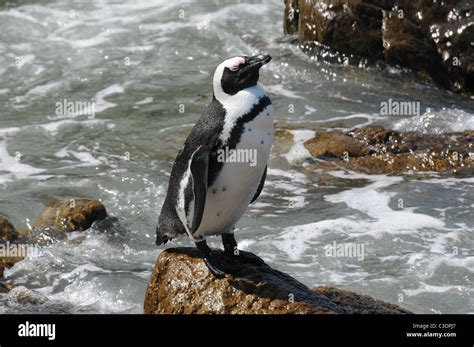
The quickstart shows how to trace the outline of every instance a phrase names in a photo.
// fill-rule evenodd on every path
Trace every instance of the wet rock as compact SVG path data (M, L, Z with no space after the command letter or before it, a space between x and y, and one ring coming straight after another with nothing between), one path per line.
M6 256L8 252L7 251L11 244L17 244L22 243L25 239L25 235L23 231L18 231L8 219L4 216L0 214L0 278L3 278L4 270L9 267L13 266L17 262L23 260L23 257L18 257Z
M143 311L148 314L170 314L185 313L206 314L210 313L219 314L309 314L378 313L410 313L396 306L377 301L369 297L330 288L325 289L319 288L313 291L290 276L272 268L255 255L241 251L242 259L234 262L227 261L222 251L216 251L217 256L224 265L228 274L224 279L216 279L208 270L195 248L175 248L163 251L157 260L147 287Z
M292 133L287 129L282 129L277 128L275 131L275 135L276 141L278 141L287 144L291 144L293 141L294 137Z
M9 295L10 299L15 301L16 303L24 305L28 304L31 305L40 305L48 302L48 298L42 294L31 290L23 286L14 287L10 288Z
M369 3L361 1L327 0L315 0L311 1L299 1L299 14L298 18L299 40L302 42L309 42L316 41L342 53L352 54L374 60L382 58L382 39L380 34L382 23L382 14L381 9Z
M357 157L366 155L369 153L369 149L355 139L338 132L324 132L316 135L316 137L305 142L305 147L308 149L312 156L317 157L326 156L341 157L346 154L352 157Z
M321 286L312 289L318 296L323 297L344 309L346 314L383 314L406 313L410 313L396 305L387 303L383 301L375 299L367 295L363 295L348 291L331 287L325 287Z
M36 220L33 226L34 229L52 229L65 232L82 231L89 229L94 222L102 220L107 217L107 212L105 206L100 202L96 200L85 198L76 198L66 201L55 201L43 210Z
M381 61L411 69L421 77L428 79L445 88L470 96L474 93L474 48L472 38L474 34L473 3L468 0L451 0L434 2L430 0L399 0L395 2L383 0L311 0L305 1L285 0L284 30L288 34L298 33L298 39L306 47L318 48L322 45L345 55L344 62L358 63L360 59L352 59L353 56L366 59L370 62Z
M326 170L347 169L372 174L395 174L410 171L458 173L471 174L474 168L474 131L468 131L461 133L435 134L426 134L418 132L409 132L403 133L386 129L377 125L353 130L347 133L333 131L319 134L314 138L304 143L306 147L314 157L325 159L327 161L319 161L305 169L310 171L320 169Z
M8 289L4 283L0 282L0 294L8 293L9 290Z
M21 235L13 225L4 215L0 214L0 242L8 241L13 242L21 238Z
M292 34L298 32L299 12L299 8L298 4L299 0L287 0L285 2L284 19L285 17L284 24L284 31L289 34Z
M391 65L396 65L414 70L422 77L426 79L433 79L436 83L444 88L450 89L454 86L447 68L444 64L435 44L429 34L429 32L410 20L405 18L400 18L391 11L383 11L382 31L381 31L384 43L383 48L384 60Z
M0 294L4 294L8 293L15 287L12 283L8 282L4 282L3 280L1 281L0 282Z

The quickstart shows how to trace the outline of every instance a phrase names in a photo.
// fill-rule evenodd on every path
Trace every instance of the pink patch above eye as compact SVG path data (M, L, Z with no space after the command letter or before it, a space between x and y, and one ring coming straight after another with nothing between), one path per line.
M240 65L245 64L245 59L241 57L238 57L231 59L229 63L229 69L232 71L237 71Z

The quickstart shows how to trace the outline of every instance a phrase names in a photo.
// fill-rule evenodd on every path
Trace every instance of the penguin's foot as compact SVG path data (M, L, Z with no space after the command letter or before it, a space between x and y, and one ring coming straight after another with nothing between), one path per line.
M221 270L216 266L216 261L212 259L214 258L212 256L208 256L203 258L204 262L208 268L211 273L217 278L224 278L225 276L225 272Z
M224 248L224 252L226 256L232 259L239 255L239 252L236 240L233 233L222 233L221 236Z
M225 271L221 270L219 265L222 265L217 258L217 256L213 254L211 250L208 246L205 240L200 241L194 243L198 249L201 253L203 257L204 262L208 268L211 273L217 278L221 278L225 277Z
M222 240L224 247L224 252L226 256L230 259L235 261L237 260L241 262L254 264L255 265L260 265L264 264L264 261L251 253L239 250L233 233L221 233Z

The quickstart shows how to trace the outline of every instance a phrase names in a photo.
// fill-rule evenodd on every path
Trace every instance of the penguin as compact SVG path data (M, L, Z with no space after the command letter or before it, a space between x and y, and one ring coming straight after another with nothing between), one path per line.
M159 216L156 232L156 245L160 245L182 234L187 234L195 244L211 273L218 278L224 277L225 273L215 254L206 243L206 236L221 235L225 256L231 259L239 258L239 252L234 234L235 225L242 216L249 205L256 201L262 191L267 173L267 164L274 137L274 119L271 100L258 83L260 68L272 60L268 54L254 56L238 56L226 60L217 66L213 76L213 98L189 134L177 156L172 168L166 197ZM253 152L255 158L250 158Z

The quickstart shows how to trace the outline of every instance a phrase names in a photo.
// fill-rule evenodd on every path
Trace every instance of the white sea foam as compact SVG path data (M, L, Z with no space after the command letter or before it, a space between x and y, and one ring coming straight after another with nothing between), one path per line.
M72 157L80 161L81 164L74 165L78 167L81 166L97 166L106 163L107 159L105 157L101 156L97 158L93 156L87 148L83 146L79 146L79 151L70 150L65 147L59 150L55 154L56 157L63 158Z
M419 131L427 133L461 132L467 130L474 130L474 114L466 112L466 111L454 108L444 108L439 111L434 111L428 110L421 115L394 121L393 127L395 130L406 131Z
M25 98L29 98L33 96L38 95L43 96L53 90L57 90L58 89L62 86L63 82L59 81L54 81L44 84L36 86L31 89L26 93Z
M412 207L399 210L390 209L389 203L394 194L386 191L386 189L401 182L404 178L380 175L348 174L336 171L331 173L335 177L358 179L365 178L372 182L363 187L348 189L338 193L324 196L326 201L337 204L342 203L353 211L347 209L347 217L320 221L303 225L294 226L287 228L273 241L278 248L287 253L288 257L295 261L300 259L313 241L317 241L319 236L325 232L341 233L355 236L366 235L377 239L386 234L414 234L419 230L428 228L441 229L445 227L445 223L437 218L424 214L414 212ZM439 248L441 241L453 235L444 235L435 243ZM367 218L357 217L357 212L363 213Z
M298 99L305 99L292 91L284 87L283 84L277 84L275 85L262 85L265 91L275 94L283 96L287 98Z
M10 127L8 128L0 128L0 137L4 138L5 137L12 136L18 133L21 129L20 127Z
M107 96L120 93L124 93L124 87L118 84L114 84L96 93L94 97L95 105L95 110L97 113L105 111L107 109L117 106L115 103L110 102L104 99L107 97Z
M357 113L355 114L351 114L344 116L339 116L333 117L326 119L310 120L304 121L307 123L314 123L318 124L323 123L325 126L334 122L342 122L357 119L366 119L366 122L360 123L356 125L359 127L363 127L368 126L376 122L377 122L382 120L386 118L376 114Z
M74 125L79 125L89 127L94 127L100 124L104 124L108 121L104 119L89 119L81 121L72 119L64 119L46 123L36 125L32 127L39 127L47 131L50 135L55 136L58 134L60 128L65 126Z
M381 175L363 175L357 174L350 177L367 178L374 182L362 188L352 188L336 194L325 196L325 200L334 203L344 203L348 208L362 212L371 219L369 231L373 235L384 232L393 233L412 233L422 228L442 228L446 225L441 221L429 215L413 212L413 208L406 208L399 210L393 210L389 205L390 199L396 194L382 190L400 182L404 179L400 177ZM341 175L333 173L331 174L341 177Z
M299 261L304 254L310 249L315 249L311 246L312 241L316 241L318 237L327 232L344 229L355 224L352 220L345 218L341 218L336 220L327 220L301 225L293 226L286 228L276 237L271 242L273 245L286 254L291 261Z
M306 177L307 176L302 173L294 170L284 170L273 168L268 168L267 174L273 176L279 176L287 178L296 183L307 183L308 181Z
M147 97L139 101L135 102L135 105L143 105L148 104L152 102L153 102L153 97Z
M293 136L293 145L289 151L283 155L287 160L290 164L294 164L308 158L311 158L311 155L304 145L304 142L314 137L316 132L312 130L289 130Z
M406 295L411 296L415 296L420 294L429 293L445 293L450 291L454 291L459 292L466 291L466 288L462 286L450 285L442 286L438 286L432 285L422 282L418 283L420 284L418 288L414 289L403 289L403 291Z
M12 156L8 151L5 141L0 141L0 184L13 180L24 179L36 175L45 171L44 169L36 168L25 163L21 162L21 156L19 161L16 156Z
M90 308L99 313L116 313L134 310L138 313L141 307L136 303L132 303L126 300L123 291L120 293L116 293L109 291L102 287L100 282L96 278L91 280L76 280L69 285L65 287L63 291L54 294L50 294L49 298L62 301L67 302L79 307L85 307Z

